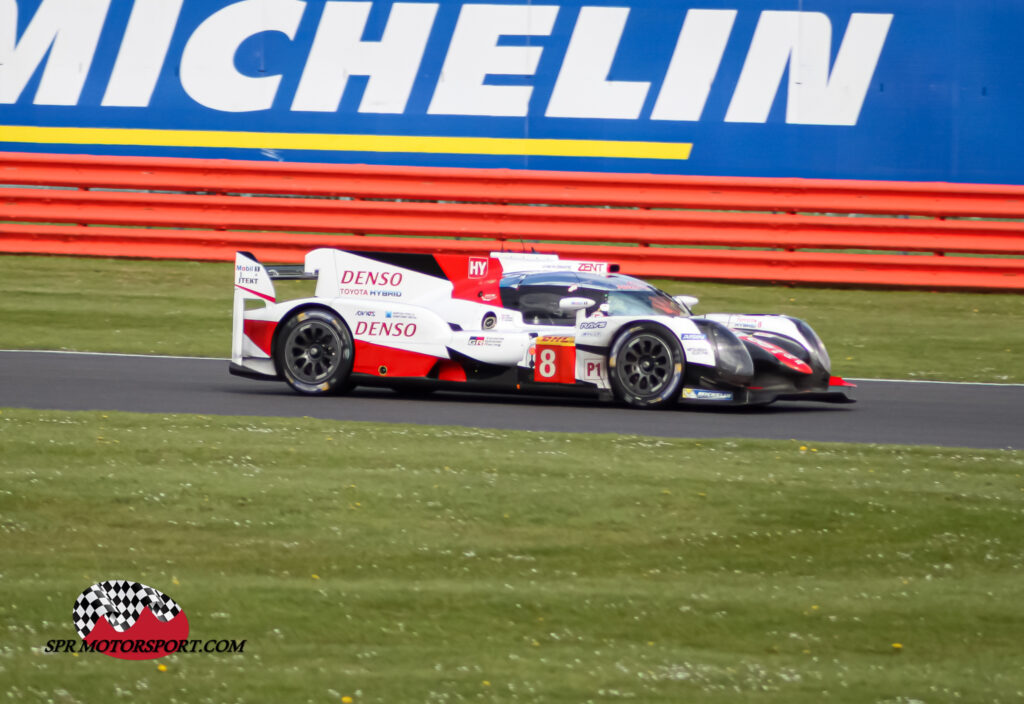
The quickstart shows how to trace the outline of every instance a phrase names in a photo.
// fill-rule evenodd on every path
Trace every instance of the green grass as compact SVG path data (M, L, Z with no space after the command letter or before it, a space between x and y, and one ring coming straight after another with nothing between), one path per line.
M23 349L61 349L110 352L212 356L230 356L231 265L173 261L164 262L60 257L0 256L0 348Z
M1024 688L1020 659L1024 605L1024 453L762 441L703 441L248 418L56 412L0 410L0 629L0 690L5 701L97 702L127 697L162 702L337 702L347 695L359 702L498 701L503 702L807 702L1012 701ZM193 627L189 637L246 639L244 655L174 655L155 663L40 652L48 639L75 638L69 610L80 592L98 580L132 578L164 590L183 606Z
M162 262L77 258L0 256L0 348L73 350L227 357L230 352L231 266L223 264L172 261ZM843 376L1006 382L1024 382L1024 368L1019 359L1024 350L1024 296L1016 294L978 294L911 291L877 291L733 285L701 282L658 281L669 292L695 294L703 300L697 312L777 312L807 319L825 340L833 359L835 372ZM279 293L290 298L309 288L309 282L279 282Z

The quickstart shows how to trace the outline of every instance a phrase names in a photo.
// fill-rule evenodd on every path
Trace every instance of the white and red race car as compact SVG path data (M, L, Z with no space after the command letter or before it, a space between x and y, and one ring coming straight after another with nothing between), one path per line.
M643 281L617 273L617 267L601 262L561 260L557 255L502 253L480 256L352 252L317 248L306 255L304 265L266 266L246 251L236 254L231 374L264 379L282 379L302 394L321 395L343 393L357 385L385 386L412 392L439 389L578 394L617 400L637 408L662 408L682 401L715 404L763 404L783 399L849 402L852 384L831 376L829 354L807 323L787 316L755 314L691 315L694 298L669 295ZM274 279L316 279L314 297L277 302Z

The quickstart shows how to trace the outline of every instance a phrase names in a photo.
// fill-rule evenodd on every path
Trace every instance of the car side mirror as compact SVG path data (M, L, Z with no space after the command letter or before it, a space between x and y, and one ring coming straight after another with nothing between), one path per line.
M682 305L684 307L691 310L699 303L699 299L695 297L686 295L678 295L673 297L675 301Z
M587 314L586 309L596 305L596 301L583 297L568 297L560 299L559 304L559 309L565 313L576 312L575 320L577 325L585 319Z
M570 312L582 310L596 305L596 301L583 297L568 297L560 299L559 304L559 309L563 312Z

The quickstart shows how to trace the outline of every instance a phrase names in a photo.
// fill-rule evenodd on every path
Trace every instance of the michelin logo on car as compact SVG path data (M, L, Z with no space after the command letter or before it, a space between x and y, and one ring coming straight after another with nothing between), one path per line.
M734 397L733 392L725 391L709 390L686 387L683 390L682 398L689 400L720 401L732 401Z

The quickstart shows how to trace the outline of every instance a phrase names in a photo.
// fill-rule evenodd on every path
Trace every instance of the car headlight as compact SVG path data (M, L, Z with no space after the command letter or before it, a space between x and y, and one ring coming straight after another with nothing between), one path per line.
M744 345L734 333L721 323L702 319L692 319L714 346L716 358L716 369L723 380L738 383L746 382L754 375L754 369L753 362L749 353Z
M813 353L818 357L826 372L830 372L831 368L830 358L823 342L806 321L794 318L790 318L794 323L799 331L810 345Z

